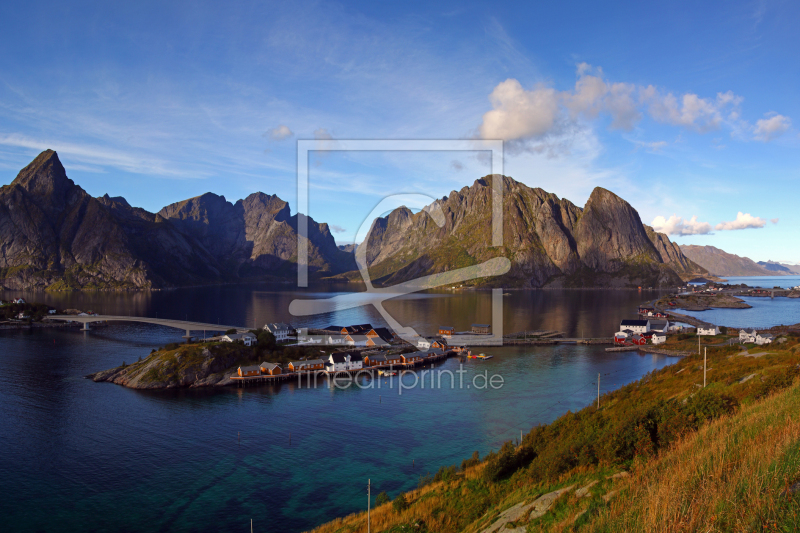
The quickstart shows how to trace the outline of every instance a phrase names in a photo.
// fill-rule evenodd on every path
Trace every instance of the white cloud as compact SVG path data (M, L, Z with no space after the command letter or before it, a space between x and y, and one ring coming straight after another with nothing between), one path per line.
M767 142L776 138L788 131L791 126L791 121L788 117L775 113L768 113L764 119L759 119L754 127L755 139Z
M698 216L693 216L688 221L676 215L672 215L667 219L662 216L655 217L651 224L655 231L672 235L702 235L711 233L711 225L706 222L701 222L697 220Z
M272 140L277 141L283 140L293 135L293 133L289 127L282 124L270 129L264 134Z
M335 233L343 233L347 231L345 228L339 225L334 224L330 224L329 226L331 230Z
M772 218L774 219L770 219L770 222L774 224L777 224L779 222L779 218Z
M766 220L759 217L754 217L748 213L738 212L736 219L733 221L725 221L720 223L715 226L715 230L739 230L751 228L763 228L766 224Z
M479 129L482 138L489 139L517 140L522 139L541 139L554 130L559 114L559 93L552 88L538 87L527 92L516 79L508 79L495 87L489 97L493 109L483 115L483 121Z
M602 114L611 117L611 129L631 130L639 123L645 111L656 121L682 127L703 133L720 128L724 123L733 129L740 127L739 106L744 99L730 91L722 92L711 98L703 98L691 92L678 96L668 92L664 93L655 87L608 81L602 70L582 62L577 67L577 80L573 89L564 91L541 85L527 90L514 78L496 85L489 97L493 109L484 114L479 130L481 137L488 139L502 139L508 141L542 141L547 137L568 133L580 128L577 123L578 119L593 120Z
M452 160L451 163L451 168L458 172L462 171L464 168L464 166L462 162L458 160Z

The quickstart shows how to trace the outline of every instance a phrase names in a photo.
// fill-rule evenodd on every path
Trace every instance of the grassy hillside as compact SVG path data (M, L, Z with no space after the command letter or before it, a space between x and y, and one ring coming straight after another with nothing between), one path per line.
M576 413L567 413L549 425L536 427L518 445L509 442L498 452L480 460L467 460L458 467L443 468L432 479L421 479L419 489L395 498L397 503L385 503L372 511L372 532L472 532L495 531L502 533L532 531L795 531L800 525L800 491L788 496L782 493L800 481L800 361L800 345L796 336L787 336L773 347L754 347L746 356L737 346L708 348L708 386L703 390L702 358L694 355L602 397L600 410L590 406ZM356 514L324 525L314 530L319 533L366 531L366 515ZM696 339L689 338L671 347L696 350Z

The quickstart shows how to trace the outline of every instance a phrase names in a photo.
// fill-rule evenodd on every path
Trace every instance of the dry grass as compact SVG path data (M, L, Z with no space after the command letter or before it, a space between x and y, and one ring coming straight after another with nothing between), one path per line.
M800 479L800 386L796 385L786 391L744 408L741 412L708 425L679 443L657 459L635 470L627 489L582 530L601 531L794 531L799 528L800 504L782 494L788 486Z

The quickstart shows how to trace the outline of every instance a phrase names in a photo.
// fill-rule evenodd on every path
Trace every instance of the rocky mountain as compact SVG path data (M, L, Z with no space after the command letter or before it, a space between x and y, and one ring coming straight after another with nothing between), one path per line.
M528 187L508 177L495 175L485 177L437 202L445 217L445 225L441 229L427 213L400 208L375 221L366 240L366 256L372 280L384 285L391 285L421 276L478 264L493 257L504 256L511 260L511 270L500 278L478 280L478 284L526 287L631 286L671 286L689 278L709 273L684 255L667 237L643 225L637 212L623 199L604 189L596 187L583 209L542 189ZM492 194L491 183L493 179L503 179L503 248L491 247Z
M196 284L219 280L221 273L214 258L162 217L131 206L123 199L107 197L93 198L66 176L65 170L54 151L46 150L21 171L11 184L0 188L0 282L4 288L99 289L149 288Z
M209 193L164 207L158 214L174 224L185 233L194 237L223 265L226 273L236 278L247 278L269 276L296 277L298 220L304 215L291 215L288 203L273 195L268 195L258 192L233 204L221 196ZM308 255L309 275L316 276L332 275L356 268L353 254L339 250L326 223L319 224L308 217L309 250Z
M680 247L681 251L688 257L696 263L706 268L709 272L719 276L760 276L775 275L779 273L769 271L761 265L748 258L728 253L718 248L711 246L685 245Z
M800 266L791 264L785 264L773 261L759 261L757 264L774 275L776 274L791 275L795 275L800 274Z
M21 171L11 184L0 188L0 286L10 289L41 288L52 290L87 289L139 289L172 287L253 279L292 277L297 254L297 215L290 216L288 204L276 197L258 193L232 204L220 196L208 194L165 207L159 215L131 206L124 198L105 196L95 199L69 179L55 151L47 150ZM353 255L338 250L326 224L318 224L309 218L309 275L325 275L354 269Z

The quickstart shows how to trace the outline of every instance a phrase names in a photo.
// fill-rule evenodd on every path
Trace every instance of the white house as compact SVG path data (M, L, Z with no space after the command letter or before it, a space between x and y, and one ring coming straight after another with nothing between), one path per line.
M650 331L650 320L635 320L627 319L621 321L620 326L620 331L630 330L633 333L645 333Z
M359 354L355 352L333 352L325 362L326 371L337 371L358 370L363 367L363 357Z
M249 333L235 334L227 334L220 337L220 340L224 342L242 342L246 346L252 346L257 344L257 340L256 336L248 332Z
M290 333L291 334L294 328L290 325L285 323L268 323L263 328L273 334L277 342L283 342L288 341Z
M27 302L22 298L17 298L19 299L14 299L13 302L15 304L24 304Z
M653 345L664 344L666 341L666 335L663 333L657 332L652 335L651 340Z
M774 338L772 334L757 334L755 338L755 342L757 345L761 345L768 344L772 343Z
M698 326L697 333L700 336L715 336L720 334L720 329L718 326L708 327Z
M753 329L748 330L746 329L741 329L739 332L739 339L740 343L752 343L756 342L757 332Z
M668 331L669 332L678 332L682 331L683 327L682 325L677 324L673 324L669 326Z
M18 315L18 319L25 319L29 318L29 315L25 312L20 312Z
M420 337L417 342L417 347L420 349L429 349L431 346L431 340L423 337Z

